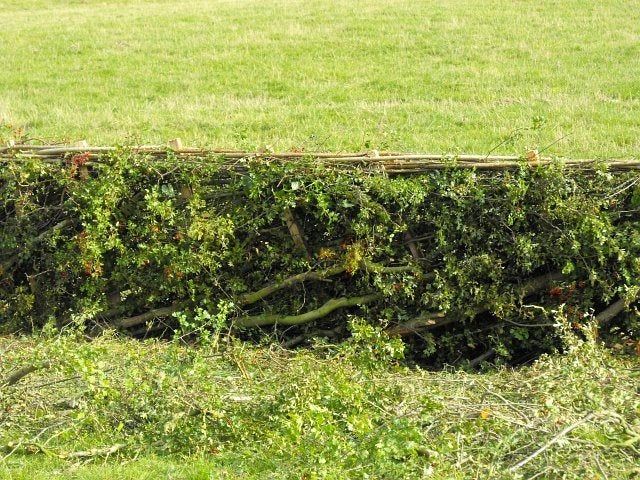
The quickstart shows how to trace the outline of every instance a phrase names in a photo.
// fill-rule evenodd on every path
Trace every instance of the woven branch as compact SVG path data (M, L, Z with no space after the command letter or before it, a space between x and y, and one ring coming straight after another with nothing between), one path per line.
M535 167L551 164L558 161L554 158L537 156L530 157L502 155L479 155L405 154L394 152L367 152L345 153L309 152L286 152L282 153L237 151L233 150L189 148L172 148L157 146L105 147L57 146L25 145L0 146L0 161L6 162L36 159L63 164L70 155L81 153L88 155L89 163L104 161L106 156L119 151L148 156L151 161L205 161L214 157L228 169L241 171L246 169L246 161L298 161L302 159L313 160L323 166L340 169L365 168L393 174L414 174L452 167L485 170L500 170L517 168L524 165ZM640 170L640 159L611 159L607 160L585 159L561 159L562 163L569 168L591 169L598 165L604 165L612 171L631 170Z

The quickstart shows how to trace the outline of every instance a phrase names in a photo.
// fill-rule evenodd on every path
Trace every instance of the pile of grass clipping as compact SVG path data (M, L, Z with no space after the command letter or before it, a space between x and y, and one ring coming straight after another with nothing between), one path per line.
M175 342L122 340L104 336L87 343L80 335L61 335L49 329L37 337L0 339L0 379L6 379L0 387L0 477L13 479L88 478L366 478L532 478L632 478L637 475L640 437L638 381L640 374L637 357L614 355L599 346L593 338L582 340L569 331L564 336L566 355L544 356L533 365L515 371L505 368L482 374L444 371L436 372L407 368L398 363L398 345L375 334L376 330L359 326L349 342L293 352L275 348L255 348L239 342L202 344L198 349ZM15 380L18 372L32 371Z

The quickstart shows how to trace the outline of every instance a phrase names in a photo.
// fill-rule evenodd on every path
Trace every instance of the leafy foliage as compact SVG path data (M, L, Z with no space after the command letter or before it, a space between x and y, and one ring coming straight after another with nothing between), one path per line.
M492 348L501 359L515 361L558 346L560 315L578 330L592 322L593 315L621 296L633 304L640 287L640 240L637 173L612 174L604 167L586 171L567 170L560 161L550 166L486 173L454 166L422 175L389 177L377 171L330 169L304 159L299 162L247 161L230 170L215 158L183 162L155 160L122 152L89 165L79 154L63 166L32 160L8 163L0 172L1 247L0 328L6 331L72 323L126 327L136 336L177 327L180 336L194 332L209 339L239 324L271 324L288 315L294 327L279 331L278 336L313 335L314 329L331 327L339 338L344 336L347 315L358 312L372 324L387 328L433 311L454 320L445 328L429 328L409 338L408 355L434 364L475 357ZM552 272L562 272L564 280L524 294L522 289L528 279ZM638 317L633 309L610 325L623 335L637 335ZM302 248L287 229L286 215L293 216L305 238ZM311 281L285 282L294 275L331 270ZM286 285L254 301L245 300L265 286ZM271 329L259 331L246 329L240 335L256 338ZM141 322L121 321L151 311ZM365 297L358 305L334 301ZM319 310L310 323L300 314Z

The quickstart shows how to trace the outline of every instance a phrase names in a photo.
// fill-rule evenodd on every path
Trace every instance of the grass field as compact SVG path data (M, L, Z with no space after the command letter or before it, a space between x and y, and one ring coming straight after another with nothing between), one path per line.
M446 152L488 152L521 153L531 147L547 148L547 152L575 157L634 157L640 153L640 8L638 0L573 1L439 1L377 0L357 1L187 1L5 0L0 3L0 117L7 138L11 129L24 130L29 137L55 141L86 139L92 143L166 142L170 138L181 137L185 143L251 149L269 145L276 149L338 150L379 149Z

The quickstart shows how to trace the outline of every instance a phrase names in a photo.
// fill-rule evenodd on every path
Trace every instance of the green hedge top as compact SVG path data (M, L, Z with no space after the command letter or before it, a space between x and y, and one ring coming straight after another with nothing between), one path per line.
M249 338L275 332L275 337L293 346L317 335L344 339L355 316L405 339L415 357L434 363L491 355L514 360L555 347L561 328L584 328L599 323L604 331L616 330L620 336L637 335L638 317L634 305L640 286L640 173L633 171L612 173L605 165L585 171L569 169L560 161L537 167L524 164L508 170L486 171L452 165L411 176L397 176L356 169L329 169L303 159L293 162L245 161L239 170L210 158L206 161L152 161L141 154L116 153L90 163L80 154L61 164L33 158L0 166L0 330L11 331L37 328L49 322L118 328L136 336L178 328L184 331L230 332Z

